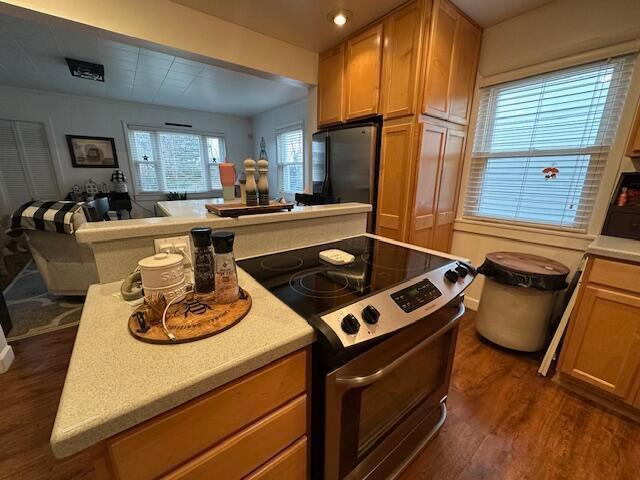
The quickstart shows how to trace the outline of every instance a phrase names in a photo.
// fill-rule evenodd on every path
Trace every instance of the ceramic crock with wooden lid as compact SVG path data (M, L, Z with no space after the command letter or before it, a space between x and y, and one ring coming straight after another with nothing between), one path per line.
M178 254L159 253L152 256L144 258L138 262L140 270L143 289L147 298L154 295L163 294L170 299L184 294L185 284L185 276L183 264L183 256Z

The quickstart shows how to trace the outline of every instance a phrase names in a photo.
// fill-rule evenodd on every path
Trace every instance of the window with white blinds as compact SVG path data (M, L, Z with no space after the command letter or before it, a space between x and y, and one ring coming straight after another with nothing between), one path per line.
M219 172L219 164L224 162L226 155L224 138L220 135L196 133L130 125L128 129L128 141L135 185L137 193L181 192L198 193L222 189Z
M44 125L36 122L0 120L0 185L1 213L7 215L24 203L31 200L57 200L61 199Z
M636 55L614 58L480 89L479 109L464 208L464 216L520 224L534 224L586 231L611 145L616 134Z
M280 193L285 194L301 193L304 189L304 136L302 124L297 124L276 132L277 167L278 169L278 186Z

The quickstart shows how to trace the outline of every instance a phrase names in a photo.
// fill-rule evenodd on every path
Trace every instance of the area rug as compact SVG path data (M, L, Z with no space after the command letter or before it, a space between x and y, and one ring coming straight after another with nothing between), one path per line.
M13 326L7 337L8 342L14 341L70 327L78 324L81 314L84 301L84 297L74 297L53 295L48 292L45 284L33 261L30 261L3 292Z

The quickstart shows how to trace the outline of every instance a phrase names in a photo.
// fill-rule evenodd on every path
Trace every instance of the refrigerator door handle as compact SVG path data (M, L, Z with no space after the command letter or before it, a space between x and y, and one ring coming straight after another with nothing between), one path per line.
M330 158L330 135L327 133L325 136L325 177L323 182L322 193L323 196L329 196L331 193Z

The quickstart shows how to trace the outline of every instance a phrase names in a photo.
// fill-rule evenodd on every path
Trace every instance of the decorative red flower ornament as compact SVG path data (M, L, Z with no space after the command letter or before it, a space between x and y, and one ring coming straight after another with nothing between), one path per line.
M556 178L558 173L559 173L559 169L555 167L547 167L542 170L542 172L547 180L550 179L554 179Z

